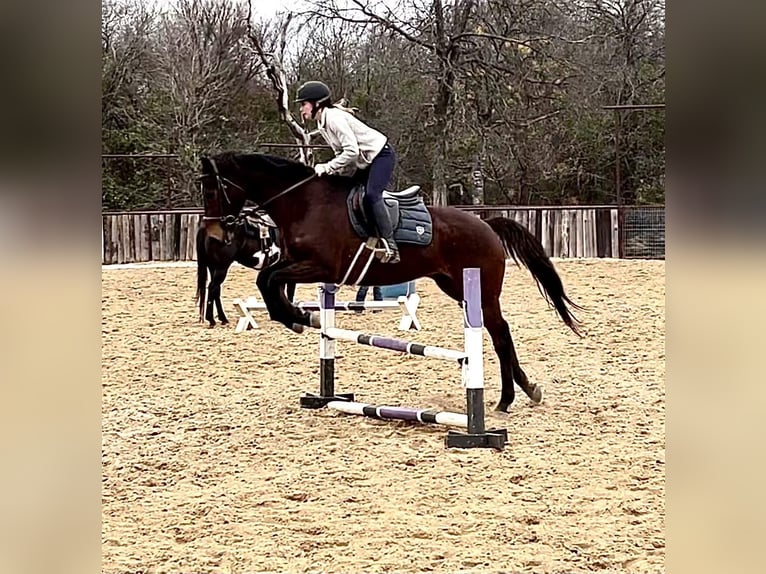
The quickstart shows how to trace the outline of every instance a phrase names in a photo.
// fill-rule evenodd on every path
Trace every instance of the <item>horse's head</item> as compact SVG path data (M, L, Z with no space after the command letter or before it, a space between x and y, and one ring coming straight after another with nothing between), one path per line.
M210 158L205 157L201 158L202 171L199 177L201 184L206 217L219 219L229 215L237 215L247 199L244 187L238 180L236 173L231 169L234 159L221 155Z

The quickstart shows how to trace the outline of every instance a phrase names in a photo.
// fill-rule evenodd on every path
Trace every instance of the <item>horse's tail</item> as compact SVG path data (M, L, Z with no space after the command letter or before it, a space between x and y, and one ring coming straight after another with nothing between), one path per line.
M204 316L206 299L207 265L205 244L207 236L205 228L201 226L198 230L196 240L197 262L197 280L196 301L198 305L200 322L204 320Z
M553 264L546 253L542 245L532 233L525 227L511 219L500 217L485 221L501 239L507 254L518 264L523 264L530 272L535 280L542 295L557 311L562 320L575 334L582 336L579 320L573 315L572 310L583 310L583 308L571 301L566 294L561 280Z

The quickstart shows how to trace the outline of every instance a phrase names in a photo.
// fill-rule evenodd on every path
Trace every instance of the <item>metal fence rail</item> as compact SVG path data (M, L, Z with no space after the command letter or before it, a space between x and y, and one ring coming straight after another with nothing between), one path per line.
M620 228L621 238L623 248L622 257L628 259L638 258L649 259L665 259L665 208L656 208L632 207L623 209L623 220Z

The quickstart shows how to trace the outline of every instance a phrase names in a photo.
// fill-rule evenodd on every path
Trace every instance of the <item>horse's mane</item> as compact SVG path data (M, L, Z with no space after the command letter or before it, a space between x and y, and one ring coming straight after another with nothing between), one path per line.
M312 168L298 161L283 157L269 154L257 153L229 152L223 152L213 157L215 161L223 170L228 166L249 170L261 170L287 172L296 172L308 175L313 172Z

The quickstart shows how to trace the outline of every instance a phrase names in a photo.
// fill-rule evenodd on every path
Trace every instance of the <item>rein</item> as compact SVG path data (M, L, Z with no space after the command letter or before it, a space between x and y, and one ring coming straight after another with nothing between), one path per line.
M264 202L257 205L256 208L261 209L273 201L293 190L301 186L316 177L316 174L313 174L308 177L296 183L269 199Z

